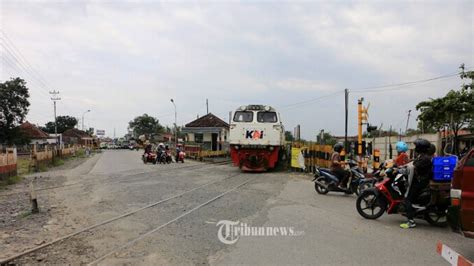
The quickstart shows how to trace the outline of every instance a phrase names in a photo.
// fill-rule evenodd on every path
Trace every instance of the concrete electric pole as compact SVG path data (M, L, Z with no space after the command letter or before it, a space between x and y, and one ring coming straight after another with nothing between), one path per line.
M58 140L57 125L56 105L56 102L62 99L59 96L59 91L54 90L49 92L51 96L51 100L53 101L54 105L54 114L55 128L55 132L56 144L58 144Z

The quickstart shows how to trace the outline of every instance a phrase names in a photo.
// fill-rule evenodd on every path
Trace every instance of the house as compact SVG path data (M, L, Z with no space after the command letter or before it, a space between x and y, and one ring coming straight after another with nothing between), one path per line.
M47 133L40 129L36 126L26 121L19 126L20 131L22 135L30 140L30 144L42 144L55 143L57 138L51 137Z
M65 144L77 144L87 146L91 146L96 145L96 140L95 142L94 138L84 131L74 128L66 130L63 134L63 140Z
M228 144L227 140L229 135L229 124L224 121L211 113L210 113L185 125L185 126L181 131L186 134L186 143L193 144L197 144L202 146L202 150L210 150L214 151L221 150L228 150Z

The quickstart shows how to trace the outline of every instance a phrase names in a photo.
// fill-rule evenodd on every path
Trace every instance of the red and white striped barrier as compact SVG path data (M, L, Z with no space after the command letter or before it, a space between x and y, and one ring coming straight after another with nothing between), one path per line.
M438 241L437 246L437 253L440 255L453 266L474 266L474 264L455 251L449 247L445 245Z

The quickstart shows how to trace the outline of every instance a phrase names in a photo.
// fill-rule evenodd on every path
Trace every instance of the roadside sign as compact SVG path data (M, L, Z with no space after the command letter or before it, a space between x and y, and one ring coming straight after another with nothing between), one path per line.
M96 135L101 135L101 136L105 135L105 130L96 130Z

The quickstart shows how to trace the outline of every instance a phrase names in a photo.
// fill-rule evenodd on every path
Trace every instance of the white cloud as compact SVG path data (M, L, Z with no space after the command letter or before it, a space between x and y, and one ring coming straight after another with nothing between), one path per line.
M174 110L168 99L174 98L178 106L178 123L183 124L205 112L205 99L210 98L212 111L225 118L228 111L245 103L266 103L278 106L313 98L338 90L421 79L456 71L461 62L473 67L473 1L400 3L317 2L313 3L200 3L112 2L2 2L1 27L30 62L47 80L50 88L62 91L61 111L78 117L86 109L94 109L90 117L91 125L111 132L116 126L118 134L123 134L130 119L145 112L162 117L161 121L166 124L173 123L173 117L165 115ZM303 134L310 138L318 128L327 128L336 133L343 131L339 117L329 120L323 114L330 108L341 109L342 100L334 97L284 113L289 129L298 123L303 124ZM462 82L455 79L421 85L415 89L404 91L410 100L400 102L397 108L401 110L413 108L414 103L432 95L439 95ZM44 90L31 79L32 93L31 117L41 123L47 122L50 112L51 103ZM390 104L386 93L374 96L381 104L373 104L377 119L394 120L400 116ZM17 75L32 79L26 74L11 68L2 61L1 80Z

